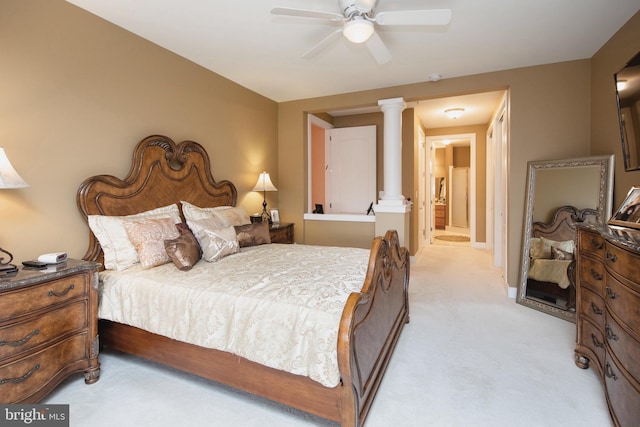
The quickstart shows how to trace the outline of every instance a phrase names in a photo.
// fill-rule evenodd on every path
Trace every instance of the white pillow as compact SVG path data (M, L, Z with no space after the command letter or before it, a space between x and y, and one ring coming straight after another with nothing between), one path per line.
M228 255L239 252L239 244L234 226L224 224L218 217L212 217L186 222L198 241L203 252L202 258L210 262L214 262Z
M184 216L187 221L194 221L207 218L216 217L224 221L225 224L234 226L238 225L249 224L250 220L249 216L242 207L226 206L222 206L205 208L199 207L185 201L181 201Z
M122 221L128 220L147 219L170 218L174 220L176 224L181 222L178 206L175 204L132 215L122 216L114 216L88 215L88 223L91 230L99 241L104 253L104 268L121 271L131 267L140 262L136 249L130 241Z

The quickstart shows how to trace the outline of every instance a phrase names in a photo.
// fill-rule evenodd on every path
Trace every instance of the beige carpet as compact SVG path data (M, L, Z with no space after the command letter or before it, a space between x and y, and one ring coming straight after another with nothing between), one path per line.
M411 321L404 330L365 427L482 426L502 427L547 426L611 427L602 387L594 371L578 369L574 363L575 325L517 304L506 297L499 271L491 267L491 258L487 251L459 246L430 246L423 251L411 267L410 302ZM261 427L334 426L328 422L211 382L121 354L106 353L101 356L103 376L95 385L85 385L81 376L73 376L45 400L45 403L70 403L71 427L169 427L254 426Z

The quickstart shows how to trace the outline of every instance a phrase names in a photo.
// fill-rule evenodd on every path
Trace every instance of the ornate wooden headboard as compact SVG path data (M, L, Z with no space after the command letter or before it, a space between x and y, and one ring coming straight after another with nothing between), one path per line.
M575 240L577 235L576 227L576 223L583 223L588 224L597 222L597 210L588 208L580 210L572 206L563 206L556 211L550 223L536 222L532 223L531 234L532 237L544 237L551 240L560 241Z
M234 185L228 181L215 182L211 172L209 156L201 145L192 141L184 141L177 144L168 137L160 135L152 135L139 142L134 150L130 172L123 180L110 175L99 175L88 178L80 185L77 195L78 208L86 219L88 215L101 215L116 216L129 215L176 203L180 206L180 201L186 201L201 207L227 206L235 206L237 198L237 191ZM102 251L96 237L90 232L89 247L83 259L102 262Z

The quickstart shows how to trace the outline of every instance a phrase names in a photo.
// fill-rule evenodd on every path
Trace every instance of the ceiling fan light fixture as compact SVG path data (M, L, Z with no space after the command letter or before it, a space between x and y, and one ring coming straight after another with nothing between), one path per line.
M456 119L461 117L465 111L464 108L451 108L444 111L447 116L451 119Z
M359 16L357 16L352 19L344 24L343 31L343 35L350 41L354 43L364 43L370 38L374 31L374 26L372 22L363 18Z

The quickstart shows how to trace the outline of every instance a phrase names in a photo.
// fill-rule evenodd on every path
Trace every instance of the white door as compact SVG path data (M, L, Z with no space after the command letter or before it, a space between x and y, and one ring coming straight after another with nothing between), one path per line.
M325 135L325 184L325 213L351 213L366 214L368 208L371 203L376 201L376 126L363 126L361 127L337 128L326 130Z
M428 180L426 171L427 169L427 161L425 136L421 128L418 128L419 142L419 149L418 160L419 164L418 193L418 200L417 200L419 228L418 237L418 251L424 246L427 235L427 216L430 210L426 208L431 205L428 201L429 197L427 191Z
M469 228L469 209L468 190L469 168L463 167L453 167L451 175L451 225L456 227Z

